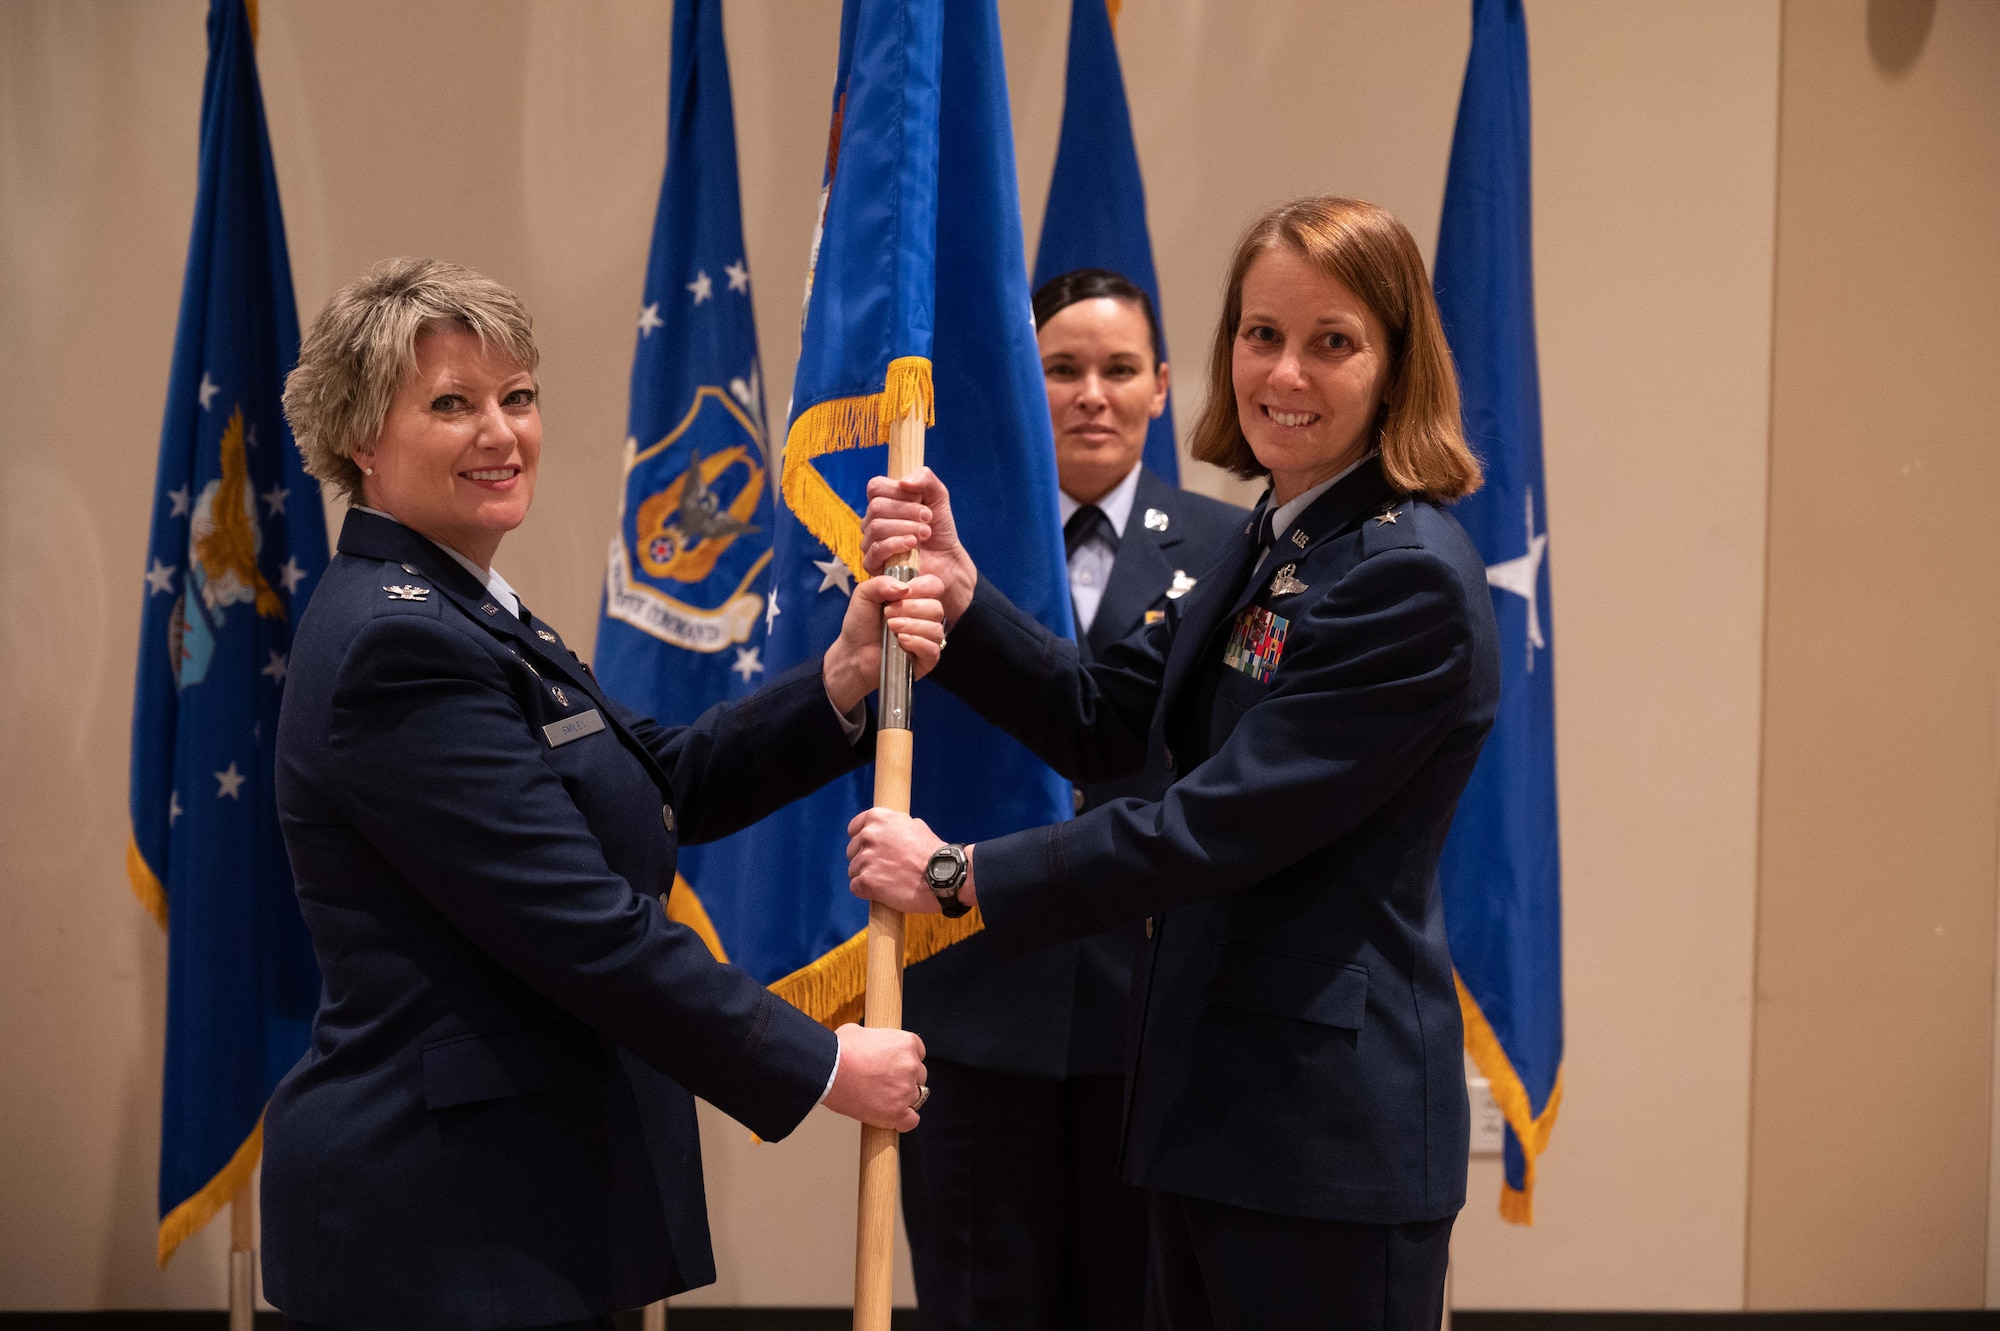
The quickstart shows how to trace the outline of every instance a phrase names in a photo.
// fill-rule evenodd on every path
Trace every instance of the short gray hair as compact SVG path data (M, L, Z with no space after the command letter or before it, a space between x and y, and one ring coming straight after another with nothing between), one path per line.
M384 261L331 296L304 336L298 363L286 379L282 406L304 458L305 470L354 503L360 495L361 472L352 455L378 437L397 389L415 369L417 337L433 327L457 326L475 334L487 348L502 352L532 374L540 363L529 314L513 291L466 268L435 259L403 257Z

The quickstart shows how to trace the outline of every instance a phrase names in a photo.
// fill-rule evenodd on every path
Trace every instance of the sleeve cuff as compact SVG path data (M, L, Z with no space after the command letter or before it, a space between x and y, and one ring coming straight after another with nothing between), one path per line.
M837 1077L840 1064L841 1050L836 1040L832 1069L830 1069L825 1086L814 1106L816 1108L823 1105L832 1088Z

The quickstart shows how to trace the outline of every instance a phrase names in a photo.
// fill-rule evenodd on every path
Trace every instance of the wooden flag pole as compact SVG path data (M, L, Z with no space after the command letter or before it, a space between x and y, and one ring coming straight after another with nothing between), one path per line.
M853 1331L889 1331L893 1293L894 1223L898 1184L898 1132L863 1124L861 1146ZM876 742L874 805L906 813L910 810L913 734L911 728L912 665L900 645L885 627ZM871 903L866 946L866 979L863 1024L869 1027L901 1027L904 914L879 903ZM915 408L890 426L887 474L899 478L923 465L925 422L920 408ZM893 561L885 572L906 582L916 575L917 558L914 552Z

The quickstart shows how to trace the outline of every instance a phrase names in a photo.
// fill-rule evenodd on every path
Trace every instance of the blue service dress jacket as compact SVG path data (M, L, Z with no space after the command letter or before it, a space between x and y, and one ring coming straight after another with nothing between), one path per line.
M1053 944L1023 957L1002 958L982 932L910 969L905 980L905 1023L925 1040L927 1055L994 1071L1054 1079L1123 1073L1126 1002L1141 928L1136 921L1097 936ZM1079 658L1089 661L1191 591L1222 549L1240 533L1247 514L1233 505L1181 490L1142 467L1109 580L1088 633L1079 644ZM1154 751L1140 771L1076 788L1076 810L1083 813L1122 796L1159 800L1173 779L1161 754Z
M1469 1121L1461 1058L1462 1031L1435 867L1458 800L1493 721L1499 694L1499 645L1481 558L1456 521L1433 503L1396 495L1372 460L1325 492L1256 559L1263 541L1251 525L1191 592L1089 665L983 581L933 676L1074 780L1100 781L1141 767L1150 744L1164 747L1176 779L1161 800L1119 799L1067 822L978 843L973 855L977 896L995 947L1017 953L1143 919L1146 942L1134 982L1121 1169L1127 1183L1279 1215L1391 1225L1452 1216L1464 1203Z
M664 915L679 843L725 836L872 757L874 728L850 744L816 669L801 669L682 728L665 728L612 702L550 628L501 607L465 569L405 526L354 511L294 641L277 744L279 818L325 983L310 1048L273 1094L264 1122L263 1267L269 1299L297 1321L339 1328L465 1329L561 1324L639 1305L713 1280L693 1095L703 1097L769 1140L786 1136L819 1101L835 1061L836 1037L735 968L717 963L694 933Z

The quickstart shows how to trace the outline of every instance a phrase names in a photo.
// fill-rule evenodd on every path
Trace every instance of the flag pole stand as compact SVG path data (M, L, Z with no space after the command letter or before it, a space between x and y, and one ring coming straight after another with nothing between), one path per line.
M894 1226L898 1184L898 1132L863 1123L861 1145L853 1331L889 1331L893 1296ZM874 805L906 813L910 810L913 738L910 703L913 680L910 660L885 625L876 742ZM904 914L879 903L871 903L866 945L866 979L863 1024L869 1027L901 1028ZM923 465L925 426L921 409L915 408L890 426L887 475L899 478ZM891 562L886 574L906 583L916 575L917 560L914 552Z
M246 1180L230 1207L231 1247L229 1269L229 1331L253 1331L255 1312L255 1177Z

